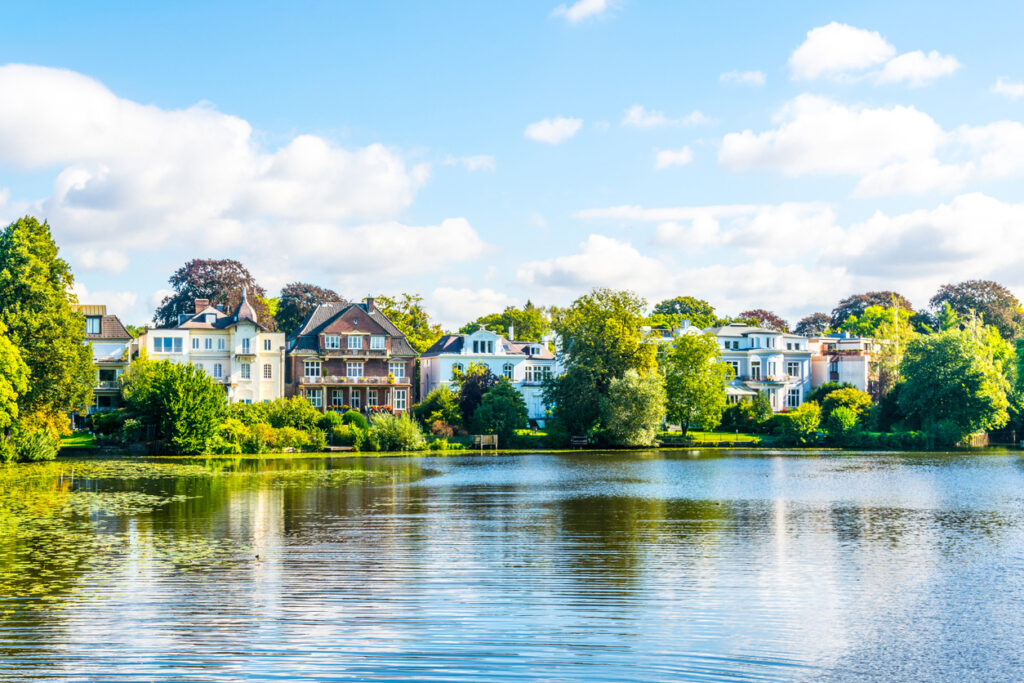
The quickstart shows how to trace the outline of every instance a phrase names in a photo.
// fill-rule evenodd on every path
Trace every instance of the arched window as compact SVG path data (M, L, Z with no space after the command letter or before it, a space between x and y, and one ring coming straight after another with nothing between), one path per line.
M457 373L461 373L464 371L464 367L462 363L454 363L452 367L452 378L454 379Z
M505 363L503 367L503 376L512 381L513 377L513 364L509 363Z

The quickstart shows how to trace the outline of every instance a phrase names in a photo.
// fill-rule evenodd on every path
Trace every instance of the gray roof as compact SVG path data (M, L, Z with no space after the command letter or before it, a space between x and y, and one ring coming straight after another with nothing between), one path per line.
M132 335L128 332L116 315L101 315L100 332L95 334L86 333L86 339L91 340L128 340L132 339ZM95 316L86 316L89 317L97 317Z
M358 307L391 336L392 344L391 351L393 355L402 355L417 356L416 352L409 343L405 334L390 321L375 305L364 303L358 304L344 301L321 303L312 311L292 338L291 350L309 350L314 351L318 349L318 336L322 330L338 317L354 307Z
M517 341L510 341L502 336L499 336L501 346L507 355L519 355L540 360L553 360L554 356L543 342ZM465 345L465 338L470 335L459 334L445 334L421 355L421 357L433 357L445 354L460 354ZM540 347L540 353L534 355L529 353L529 348L536 345Z

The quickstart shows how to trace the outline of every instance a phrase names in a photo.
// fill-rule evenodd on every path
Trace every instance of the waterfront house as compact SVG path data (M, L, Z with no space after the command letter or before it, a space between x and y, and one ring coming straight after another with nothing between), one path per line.
M812 354L807 337L750 326L744 323L734 323L720 327L708 328L705 332L715 335L722 351L722 361L732 366L735 372L735 379L727 386L727 394L733 402L753 396L761 390L767 394L774 411L788 410L799 406L810 389L811 366L810 361Z
M464 370L472 363L485 364L494 376L507 378L523 397L527 407L529 419L542 427L547 417L547 408L543 400L543 381L559 373L557 359L549 347L550 338L543 341L514 341L514 329L507 338L482 326L471 334L446 334L422 354L420 362L420 400L440 384L446 383L457 390L454 378L456 369Z
M130 363L133 338L116 315L108 314L105 305L77 305L74 310L85 317L86 327L86 343L91 345L94 366L96 371L96 380L93 393L93 403L88 409L89 414L111 410L122 406L119 378Z
M179 314L178 323L174 328L149 329L139 338L139 349L155 360L167 359L180 363L191 363L202 368L217 382L224 386L229 402L253 403L273 400L284 395L284 367L285 339L283 333L269 331L259 322L255 308L247 301L247 295L244 291L241 301L233 312L227 313L219 307L210 305L209 299L195 299L193 313Z
M845 332L810 338L808 347L812 350L811 363L811 389L816 388L828 382L848 383L865 392L871 391L876 378L874 374L873 359L878 349L879 343L871 338L850 336Z
M304 396L316 409L342 411L350 408L368 413L389 406L394 413L407 412L413 399L412 390L416 353L405 336L376 306L371 296L362 303L328 302L319 304L303 322L298 331L287 342L287 373L288 395Z

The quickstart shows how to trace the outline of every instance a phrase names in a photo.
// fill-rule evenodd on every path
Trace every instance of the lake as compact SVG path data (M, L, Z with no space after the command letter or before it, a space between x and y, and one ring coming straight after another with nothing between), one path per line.
M441 457L83 460L7 469L0 484L0 680L206 681L265 680L321 681L381 678L428 680L1021 680L1024 675L1024 465L1019 453L783 455L760 452L684 451Z

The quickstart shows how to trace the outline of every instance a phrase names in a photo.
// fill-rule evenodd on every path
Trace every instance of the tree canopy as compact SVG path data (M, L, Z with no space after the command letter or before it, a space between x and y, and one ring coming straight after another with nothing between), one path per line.
M895 306L913 312L913 307L910 301L897 292L885 290L887 291L875 291L852 295L841 300L833 310L831 317L831 328L838 329L851 316L861 316L868 307L875 306L886 308Z
M498 383L498 378L492 373L487 365L483 363L470 363L464 371L456 368L454 379L459 388L458 395L459 410L465 424L472 425L475 413L482 401L484 396L492 387Z
M5 436L14 425L19 415L18 401L28 388L29 370L18 349L6 334L6 327L0 322L0 435Z
M763 309L752 309L740 313L739 317L745 320L751 320L756 321L757 326L767 329L782 332L789 332L789 327L787 322L773 312Z
M974 312L982 316L984 324L996 327L1004 339L1014 339L1021 335L1021 326L1024 321L1024 311L1020 302L1009 289L993 281L987 280L971 280L953 284L944 284L928 303L934 311L941 311L945 304L949 304L953 312L962 317L967 316Z
M247 293L249 303L253 306L261 324L271 330L276 329L276 323L268 302L265 289L259 285L243 264L232 259L192 259L179 268L168 280L174 292L164 298L154 314L154 321L158 327L174 327L177 323L179 314L194 313L196 298L209 298L211 305L221 305L228 313L240 303L244 289Z
M607 440L614 445L630 447L647 447L656 443L658 429L665 417L666 395L663 380L658 373L642 375L633 369L625 371L623 376L612 379L606 393L601 399L601 419Z
M275 316L279 330L289 336L296 332L303 321L319 304L324 303L345 300L338 293L333 290L302 282L292 282L283 287L277 301L277 308Z
M817 312L803 318L797 323L794 329L795 334L806 336L819 336L828 332L831 328L831 318L827 313Z
M500 443L506 446L510 445L517 429L526 427L528 415L527 407L521 394L507 378L503 377L485 393L473 416L473 429L475 433L488 434L498 434Z
M403 293L400 297L391 297L384 295L375 296L375 304L391 321L395 326L405 334L411 346L419 353L423 353L441 337L443 332L440 325L432 322L430 317L423 307L423 297L418 294Z
M669 421L680 425L684 435L693 424L712 428L718 425L726 405L725 387L733 374L733 367L720 362L721 351L715 337L703 334L686 334L675 339L664 352L659 366L664 375L667 398L667 416Z
M508 337L510 328L513 328L515 340L526 341L539 341L550 329L548 322L542 310L534 306L532 302L528 301L521 309L513 306L506 307L503 312L482 316L476 320L463 326L458 332L468 334L482 326Z
M683 320L688 320L692 325L703 328L714 326L717 321L715 310L711 304L706 301L690 296L678 296L671 299L664 300L655 305L652 311L652 315L671 316L670 320L675 320L673 327L680 325Z

